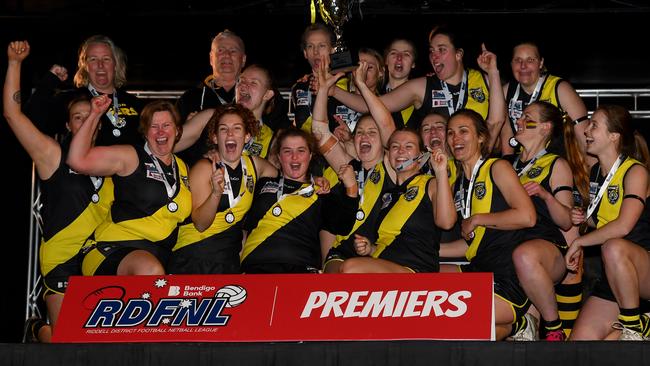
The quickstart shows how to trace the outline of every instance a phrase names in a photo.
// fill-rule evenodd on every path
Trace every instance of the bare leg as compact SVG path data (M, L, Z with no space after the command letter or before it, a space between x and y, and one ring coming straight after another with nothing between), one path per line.
M154 255L144 250L135 250L124 257L117 268L117 275L164 275L165 273L163 266Z
M405 267L393 262L382 259L369 257L356 257L345 260L341 265L340 270L341 273L412 273L412 271Z
M594 296L590 296L585 303L581 310L569 339L570 340L604 340L612 331L612 324L617 321L619 311L618 306L615 302L607 300Z
M501 340L505 339L512 331L512 325L515 321L515 314L510 303L507 302L500 297L494 294L495 319L496 339Z
M620 308L629 309L639 308L639 296L647 298L650 293L650 255L646 250L630 241L623 239L612 239L605 242L602 246L602 257L608 281L616 298Z
M564 259L561 253L554 244L545 240L532 240L524 243L517 247L513 253L513 260L520 283L526 294L541 314L542 318L549 321L558 319L558 311L554 288L554 284L561 280L565 271Z

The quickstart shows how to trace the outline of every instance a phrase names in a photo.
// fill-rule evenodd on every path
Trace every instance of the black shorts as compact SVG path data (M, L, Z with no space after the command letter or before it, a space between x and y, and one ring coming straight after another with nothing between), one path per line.
M515 320L525 315L531 303L520 284L516 276L510 276L499 274L494 274L494 294L511 305L513 315ZM458 266L461 272L486 272L475 266L474 267L471 262L470 264Z
M136 240L138 241L108 242L100 242L91 247L89 247L85 253L82 265L82 270L84 275L116 275L119 264L128 254L136 250L144 250L155 256L160 263L165 267L169 258L170 250L166 248L148 241Z
M68 280L70 276L82 275L81 265L83 256L79 253L64 263L58 265L47 274L43 276L43 284L45 287L44 297L50 294L64 294L68 284Z
M241 274L239 254L232 251L220 250L216 250L214 243L205 242L189 245L172 252L166 267L166 272L170 274Z
M262 264L255 264L243 266L242 269L243 273L252 274L266 274L295 273L319 273L319 269L315 267L303 265L299 265L283 263L266 263Z

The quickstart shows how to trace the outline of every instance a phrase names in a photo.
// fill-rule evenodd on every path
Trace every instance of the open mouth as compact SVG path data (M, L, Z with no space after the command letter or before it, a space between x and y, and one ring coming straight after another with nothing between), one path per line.
M235 141L231 141L231 140L225 142L224 146L227 153L235 153L237 150L237 144Z
M359 153L362 154L366 154L370 152L372 147L372 146L370 143L366 142L361 142L359 145Z
M429 145L430 148L433 149L441 147L442 143L441 139L436 137L435 137L430 140Z
M440 63L434 63L433 67L436 74L440 74L444 68L444 64Z

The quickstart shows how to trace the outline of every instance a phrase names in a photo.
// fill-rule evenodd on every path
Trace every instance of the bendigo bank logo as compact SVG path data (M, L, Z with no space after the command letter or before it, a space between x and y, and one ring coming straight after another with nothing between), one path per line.
M462 316L467 312L468 308L464 300L472 297L472 292L465 290L458 291L451 293L443 290L431 291L427 290L417 291L404 291L392 290L390 291L356 291L352 292L344 291L335 291L331 292L315 291L310 293L302 311L301 318L309 318L314 314L322 318L333 317L337 318L418 317L429 317L429 316L454 318Z
M229 285L218 288L209 285L193 286L188 285L180 286L167 286L167 280L159 279L155 281L153 292L159 289L164 290L159 299L154 299L151 293L145 292L139 297L125 299L125 289L120 286L108 286L91 292L83 299L83 306L92 312L84 324L84 328L119 328L144 326L149 327L167 326L178 327L215 326L225 326L231 316L223 313L225 308L232 308L240 305L246 300L247 292L241 285Z

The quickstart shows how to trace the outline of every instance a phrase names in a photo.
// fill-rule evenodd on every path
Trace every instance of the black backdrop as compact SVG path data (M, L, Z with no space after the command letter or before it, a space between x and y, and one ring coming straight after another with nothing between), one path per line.
M4 48L11 39L28 39L32 45L32 54L24 64L23 90L29 90L35 80L55 62L65 65L73 73L78 45L88 36L99 33L112 37L127 53L129 60L127 88L159 90L187 88L201 80L210 72L208 57L211 37L226 27L241 35L246 44L249 63L261 63L272 69L279 87L289 87L293 80L308 71L299 48L300 34L309 21L307 11L282 13L254 8L222 13L212 11L208 13L140 12L132 14L126 1L120 1L110 10L83 12L63 11L50 15L27 14L0 7L0 46ZM465 59L468 66L473 66L482 41L498 54L503 78L510 78L509 61L513 41L523 38L535 39L541 44L547 65L552 73L565 77L579 88L630 87L650 87L650 58L646 49L650 11L622 12L618 11L542 12L468 12L420 15L416 14L390 15L389 11L365 13L362 19L357 12L346 26L344 37L353 48L363 45L383 49L390 38L398 35L410 38L417 44L420 53L415 74L421 75L430 69L427 57L427 35L433 24L444 22L463 25L468 40ZM0 241L4 254L0 277L3 284L0 310L5 317L0 333L0 342L16 342L20 340L24 310L31 162L2 120L0 126L0 151L5 162L4 189L0 207L3 211L2 230L4 235ZM0 70L6 70L5 51L0 59Z

